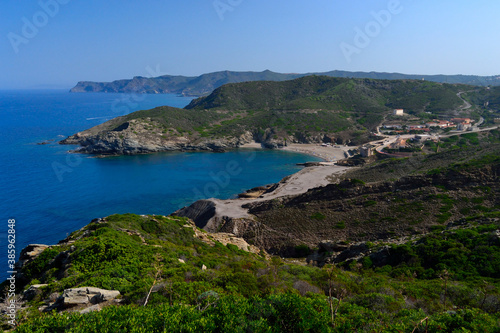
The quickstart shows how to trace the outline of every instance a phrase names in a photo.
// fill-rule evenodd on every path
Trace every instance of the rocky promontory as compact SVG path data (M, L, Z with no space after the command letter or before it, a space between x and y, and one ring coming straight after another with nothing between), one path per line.
M150 132L139 122L132 121L126 124L128 128L117 129L109 131L103 131L95 133L91 131L85 131L77 133L61 141L60 144L77 145L81 145L74 152L93 154L110 155L130 155L150 153L166 151L209 151L220 152L226 149L237 148L242 145L251 141L251 135L246 135L236 138L207 139L197 138L187 135L171 135L167 136L160 133Z
M87 130L74 134L59 142L60 144L81 145L75 152L92 154L111 155L129 155L169 151L213 151L218 152L238 147L253 140L252 134L247 132L235 137L205 138L191 130L185 131L178 127L171 127L152 117L148 117L133 119L126 116L116 118Z

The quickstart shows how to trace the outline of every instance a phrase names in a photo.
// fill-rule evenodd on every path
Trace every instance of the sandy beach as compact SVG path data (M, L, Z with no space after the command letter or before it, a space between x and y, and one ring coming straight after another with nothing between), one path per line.
M307 167L287 177L285 181L280 182L278 187L273 192L264 194L257 198L243 198L222 200L218 199L209 199L216 204L216 217L224 217L236 219L241 218L252 218L247 209L243 208L242 206L249 203L265 201L285 196L296 195L304 193L313 188L327 185L331 183L331 179L341 175L349 168L335 165L332 162L345 158L343 153L349 148L341 146L337 148L329 146L325 147L317 144L292 144L282 149L284 150L297 152L322 158L326 162L322 162L320 166ZM260 143L249 143L240 148L261 148Z
M345 158L344 152L346 152L350 147L342 146L338 145L334 146L322 146L318 144L291 144L281 149L285 150L297 152L306 154L318 157L328 162L333 162Z
M265 194L258 198L243 198L222 200L218 199L211 199L216 205L216 217L243 218L249 218L253 217L247 212L249 211L241 206L249 203L265 201L285 196L296 195L304 193L313 188L327 185L331 183L330 178L341 175L349 167L344 167L333 165L324 165L326 166L307 167L290 176L285 181L280 183L278 188L272 192Z
M327 162L333 162L345 158L344 152L346 152L350 147L340 145L328 146L322 146L319 144L290 144L285 147L279 149L296 152L318 157L322 159ZM239 147L242 148L254 148L252 149L262 148L262 144L255 142L250 142Z
M252 143L247 143L240 146L239 148L262 148L262 144L260 143L254 142L250 142Z

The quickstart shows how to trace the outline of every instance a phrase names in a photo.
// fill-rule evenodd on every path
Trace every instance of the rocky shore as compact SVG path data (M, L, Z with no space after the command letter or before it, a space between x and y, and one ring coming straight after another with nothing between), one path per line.
M137 120L132 120L108 131L109 122L95 127L85 131L77 133L59 142L60 144L75 145L81 146L72 152L105 155L130 155L169 151L210 151L219 152L228 149L237 148L252 141L252 136L249 132L237 137L218 139L214 139L194 138L188 135L181 135L177 133L166 134L162 132L151 131L151 128L155 126L153 122L148 124Z

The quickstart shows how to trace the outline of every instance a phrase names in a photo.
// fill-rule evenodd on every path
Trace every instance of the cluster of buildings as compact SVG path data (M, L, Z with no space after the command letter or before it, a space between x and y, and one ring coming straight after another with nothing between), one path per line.
M475 121L468 118L453 118L449 120L435 120L428 122L424 124L412 124L408 125L400 124L384 124L383 128L396 131L396 132L405 130L410 131L416 131L429 132L432 127L438 127L442 129L451 128L455 128L458 130L465 131L472 127L472 123Z

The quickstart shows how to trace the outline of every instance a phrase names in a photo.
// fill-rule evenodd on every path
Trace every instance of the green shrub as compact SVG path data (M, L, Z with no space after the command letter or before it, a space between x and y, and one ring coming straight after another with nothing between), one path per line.
M326 217L326 216L319 212L317 212L310 216L311 219L319 220L320 220L320 221L325 219Z
M294 251L295 256L298 257L305 257L312 253L312 251L309 246L308 246L304 244L300 244L302 245L295 246Z

